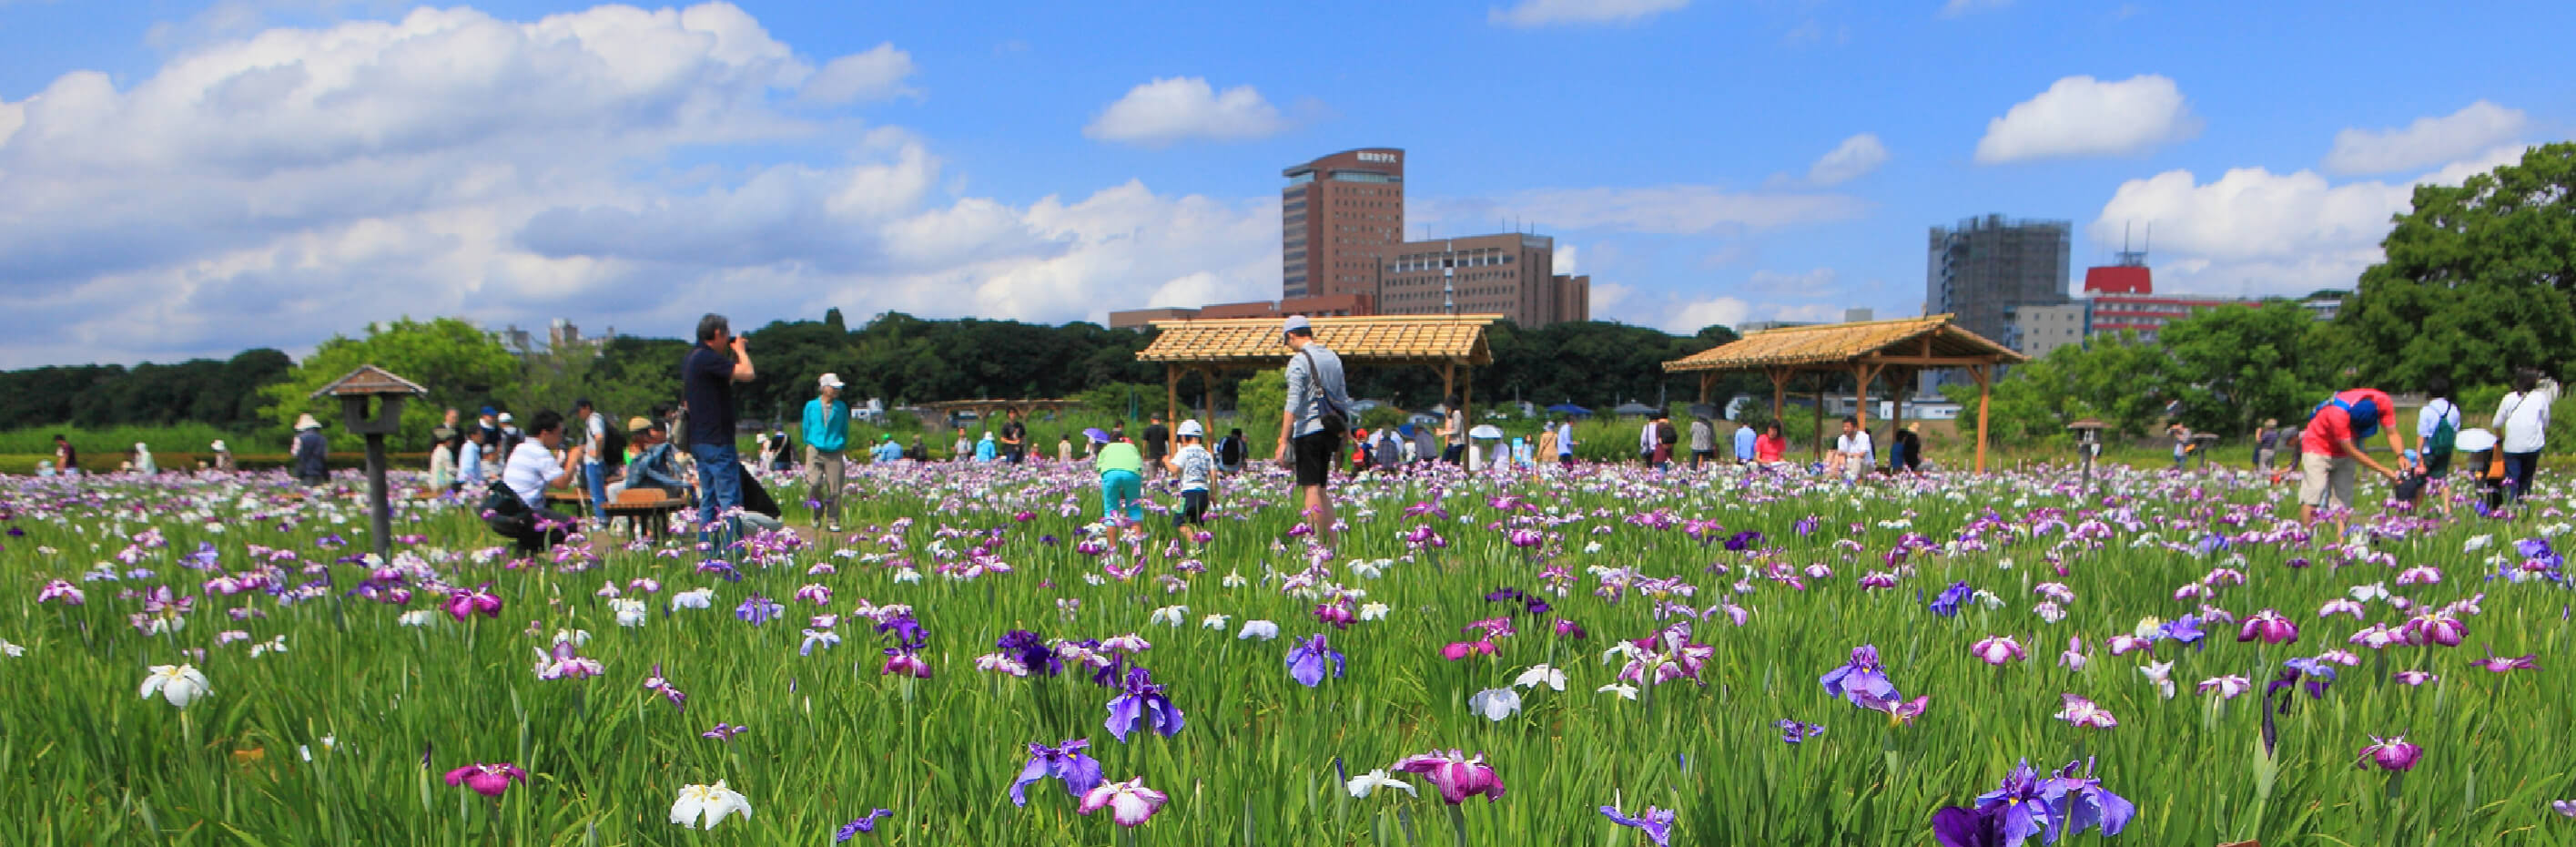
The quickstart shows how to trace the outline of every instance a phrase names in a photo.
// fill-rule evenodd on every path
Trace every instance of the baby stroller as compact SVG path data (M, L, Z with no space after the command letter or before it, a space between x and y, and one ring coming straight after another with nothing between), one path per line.
M2505 481L2504 465L2497 436L2486 428L2460 430L2455 439L2455 448L2464 459L2460 465L2476 480L2480 499L2487 511L2491 512L2502 507Z

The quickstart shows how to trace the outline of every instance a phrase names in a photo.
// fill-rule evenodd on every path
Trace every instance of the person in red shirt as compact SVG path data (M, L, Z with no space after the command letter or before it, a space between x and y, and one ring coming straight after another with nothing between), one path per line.
M1764 431L1756 440L1756 463L1766 466L1780 464L1784 459L1787 445L1780 424L1772 423L1767 426Z
M2366 455L2356 441L2377 432L2384 434L2391 451L2404 464L2404 439L2397 427L2394 400L2384 392L2374 388L2357 388L2339 392L2317 408L2301 435L2302 479L2298 497L2302 523L2313 523L2318 509L2329 504L2344 509L2352 509L2358 467L2364 466L2393 481L2399 472Z

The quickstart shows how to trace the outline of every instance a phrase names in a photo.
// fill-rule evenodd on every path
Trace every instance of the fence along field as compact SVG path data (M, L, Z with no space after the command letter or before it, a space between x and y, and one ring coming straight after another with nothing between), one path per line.
M1134 549L1109 552L1086 536L1098 496L1087 471L936 463L858 468L844 537L778 534L717 555L608 537L513 561L463 503L401 501L395 562L366 562L361 509L347 491L304 492L274 475L7 481L0 569L20 591L0 615L0 775L32 801L0 821L0 843L829 843L837 836L904 844L1369 844L1738 843L1932 844L1934 822L2114 843L2562 843L2571 837L2570 689L2561 661L2569 600L2556 547L2567 527L2565 492L2553 485L2505 516L2366 508L2350 538L2312 538L2284 522L2289 490L2248 474L2112 473L2100 500L2078 499L2071 468L1839 484L1798 471L1664 475L1608 465L1540 475L1378 474L1342 485L1340 554L1311 557L1276 471L1222 480L1204 533L1175 532L1159 511ZM805 499L791 479L771 479L783 502Z

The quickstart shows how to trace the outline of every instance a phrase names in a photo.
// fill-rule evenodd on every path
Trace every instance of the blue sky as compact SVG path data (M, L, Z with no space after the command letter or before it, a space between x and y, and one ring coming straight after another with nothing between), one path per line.
M1417 235L1492 232L1511 219L1557 237L1566 261L1595 278L1595 316L1686 332L1708 323L1921 308L1924 228L1990 212L2076 223L2075 272L2116 250L2122 222L2153 223L2161 289L2262 295L2348 285L2417 181L2454 181L2569 133L2576 74L2556 35L2576 27L2576 6L2483 4L1514 0L1506 3L1118 4L745 3L638 8L514 2L438 7L326 0L119 3L0 0L0 220L0 303L10 304L0 366L217 356L257 344L299 351L374 319L453 314L496 325L566 317L591 329L677 336L708 309L750 323L843 310L1095 321L1114 308L1276 297L1278 169L1354 145L1407 148L1410 226Z

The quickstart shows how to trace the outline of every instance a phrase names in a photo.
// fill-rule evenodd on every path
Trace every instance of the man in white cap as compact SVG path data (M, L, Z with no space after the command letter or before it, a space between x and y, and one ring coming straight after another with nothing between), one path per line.
M299 415L296 425L297 435L291 443L292 465L297 479L308 486L319 486L327 481L327 442L320 433L321 425L310 413Z
M1351 419L1342 363L1336 354L1315 340L1309 319L1302 315L1288 317L1282 325L1282 341L1293 351L1284 374L1287 395L1276 454L1293 460L1295 486L1303 502L1303 514L1315 536L1331 547L1334 518L1328 488L1330 470Z
M1166 461L1167 467L1178 475L1183 505L1174 515L1174 526L1202 523L1209 504L1210 482L1217 464L1215 455L1204 446L1204 428L1197 419L1184 419L1174 432L1179 446Z
M840 533L840 498L846 479L845 452L848 444L850 409L839 397L845 385L835 373L825 373L819 377L819 395L805 406L800 430L807 447L804 476L814 507L816 521L830 533Z

